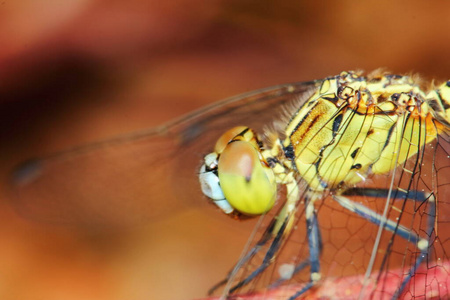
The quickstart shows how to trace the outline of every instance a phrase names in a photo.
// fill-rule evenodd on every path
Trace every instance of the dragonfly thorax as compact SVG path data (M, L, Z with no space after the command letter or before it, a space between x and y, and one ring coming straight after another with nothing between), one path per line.
M319 192L328 189L351 187L365 180L372 174L386 174L418 152L421 147L435 139L442 128L432 113L438 113L429 106L432 100L442 106L441 119L445 119L445 108L449 89L445 83L437 90L427 95L409 76L400 76L376 74L366 78L352 72L344 72L339 75L325 80L313 95L299 108L294 112L285 132L286 138L283 142L283 147L292 149L292 159L301 177L313 191Z

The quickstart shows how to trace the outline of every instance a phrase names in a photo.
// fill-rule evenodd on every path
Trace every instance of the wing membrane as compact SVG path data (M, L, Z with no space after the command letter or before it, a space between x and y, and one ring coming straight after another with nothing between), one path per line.
M203 155L210 151L216 140L225 130L237 125L245 125L260 130L277 116L278 108L284 104L297 99L310 90L316 87L316 82L307 82L276 86L252 92L228 99L200 110L183 118L150 130L85 146L24 163L13 172L10 194L14 207L23 215L32 219L50 222L84 224L127 224L155 218L175 210L202 204L204 199L199 189L197 173Z

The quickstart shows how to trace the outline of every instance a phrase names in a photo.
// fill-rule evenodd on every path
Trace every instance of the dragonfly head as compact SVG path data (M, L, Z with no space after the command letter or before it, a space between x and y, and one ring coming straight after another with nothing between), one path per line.
M244 126L238 126L229 130L220 137L216 143L214 151L205 156L203 165L200 170L199 180L201 184L202 192L208 197L226 213L229 214L233 212L250 216L260 215L271 209L275 203L277 186L274 173L262 155L262 144L254 131Z

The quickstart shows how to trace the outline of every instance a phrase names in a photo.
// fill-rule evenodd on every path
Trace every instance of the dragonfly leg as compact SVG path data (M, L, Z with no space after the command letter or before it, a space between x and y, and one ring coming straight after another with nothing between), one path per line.
M269 287L269 289L275 288L281 285L286 281L293 277L296 274L300 272L310 265L310 261L307 259L302 261L298 264L297 264L292 272L291 276L290 276L287 278L281 278L277 280L272 284Z
M226 278L216 284L208 291L208 295L212 295L219 288L227 283L234 274L235 270L249 261L252 257L258 253L261 249L272 237L276 221L277 220L273 219L267 228L262 236L256 244L239 262L228 274ZM265 269L262 269L258 272L261 272ZM239 286L245 285L244 283Z
M426 235L428 239L421 239L422 245L418 245L418 247L421 252L414 265L410 270L408 275L403 281L401 285L391 299L395 299L399 298L407 284L415 274L417 269L420 265L427 257L430 244L429 240L430 239L435 228L436 214L436 200L433 194L431 194L428 200L430 204L430 208L428 212L427 226Z
M298 272L308 265L310 266L310 281L299 291L293 295L288 299L294 299L300 296L310 289L319 281L321 277L320 270L320 262L319 257L322 250L322 243L321 239L320 230L317 217L314 206L314 201L307 200L306 205L306 221L308 242L309 252L309 259L298 264L294 272Z
M415 273L417 268L427 256L428 252L429 242L427 238L422 238L407 228L389 219L384 218L379 214L363 205L352 201L344 196L335 195L333 197L341 206L371 222L379 226L383 224L384 228L390 231L408 241L416 245L420 252L420 253L414 265L409 271L408 275L402 282L402 283L392 298L397 299L401 294L403 290ZM414 199L407 197L408 193L404 194L400 191L399 193L393 193L401 196L397 198L405 198L408 200L412 200L421 202L426 201L430 204L429 206L426 235L430 238L434 229L434 225L436 214L436 205L434 195L425 196L425 193L413 191ZM376 195L381 197L385 194L382 189L380 194ZM375 194L371 195L372 191L371 190L367 196L374 196Z
M365 196L377 198L385 198L390 197L394 199L398 199L402 200L407 199L416 201L421 202L427 200L427 193L419 191L414 190L408 191L400 189L393 190L385 189L363 188L351 188L346 190L340 195L345 196Z
M426 243L426 239L421 239L416 235L412 235L407 228L401 226L394 222L389 220L385 220L385 228L397 234L413 243L420 245L424 248L425 253L422 252L408 276L402 283L396 294L402 293L401 292L414 274L416 269L422 262L427 251L427 247L423 247ZM322 243L317 219L314 212L313 218L307 219L307 231L310 248L311 257L316 257L322 252ZM344 207L378 225L381 223L381 216L362 205L355 203L344 197L346 199L338 198L337 201L341 200L340 204ZM386 198L390 191L386 189L373 189L353 188L346 191L343 195L348 196L365 196L381 198ZM390 192L394 199L414 199L414 201L422 202L429 198L426 193L418 191L411 191L395 190ZM311 258L299 263L294 270L291 277L311 265ZM312 279L311 281L292 297L292 299L301 295L315 285ZM270 288L278 287L290 278L282 278L273 283ZM317 259L317 264L311 266L311 274L319 275L319 264ZM428 236L430 236L434 226L434 218L429 218L428 223L429 232ZM435 216L435 206L432 205L429 213L431 217ZM319 242L318 244L313 240L316 235ZM433 203L431 198L429 203ZM313 232L317 229L317 234ZM414 198L408 198L412 196Z
M264 257L262 264L256 269L248 276L244 279L231 288L229 292L232 293L238 289L246 285L254 279L268 267L272 262L282 243L282 238L284 234L286 227L288 223L288 219L286 219L281 226L271 244L269 248ZM240 266L247 261L241 261L237 267L241 267ZM251 253L254 251L257 246L256 246L249 252ZM251 255L252 257L256 252ZM265 244L268 241L264 241Z
M248 284L259 275L266 270L268 266L272 264L279 250L292 228L293 224L295 211L297 208L297 204L299 197L299 190L295 178L290 174L285 178L285 182L287 189L287 199L286 203L277 216L271 222L263 235L252 249L242 258L228 275L226 279L215 285L208 293L212 293L219 287L226 283L230 282L239 270L244 266L266 245L270 243L269 247L264 256L262 263L246 277L233 286L228 291L225 287L225 294L233 293L242 287Z

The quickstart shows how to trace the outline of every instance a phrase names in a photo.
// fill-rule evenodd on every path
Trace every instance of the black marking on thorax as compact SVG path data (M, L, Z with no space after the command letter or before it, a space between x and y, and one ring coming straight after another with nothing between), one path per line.
M352 152L350 156L351 156L354 160L357 154L360 149L359 147L357 148Z
M309 116L309 112L314 110L315 108L318 104L319 103L315 102L313 107L310 109L308 113L306 113L304 117L300 120L292 131L290 135L290 139L292 136L292 135L296 133L298 129L299 128L300 128L305 121L308 116ZM313 120L311 123L313 123L317 122L317 120ZM312 124L310 124L308 129L312 127ZM316 119L318 117L314 118Z
M332 129L333 133L333 137L335 137L337 134L339 130L340 126L341 123L343 118L343 114L340 114L336 116L337 117L333 120Z
M296 160L295 159L295 152L292 144L290 143L289 145L285 147L283 145L283 151L285 155L285 157L292 161Z

